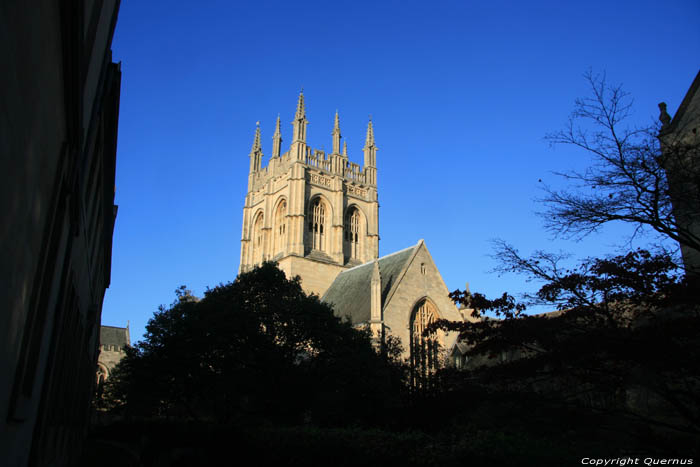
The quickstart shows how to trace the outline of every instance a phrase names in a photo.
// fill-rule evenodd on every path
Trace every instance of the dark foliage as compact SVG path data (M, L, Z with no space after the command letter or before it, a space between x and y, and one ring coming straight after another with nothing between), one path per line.
M252 271L240 275L234 282L208 290L200 301L182 288L176 291L178 298L169 308L161 307L148 323L145 339L131 348L108 382L107 402L131 415L222 421L254 416L295 422L305 418L321 423L367 422L379 416L382 408L397 402L402 391L403 368L392 356L398 352L394 348L380 355L373 347L368 332L357 330L334 316L330 307L302 291L298 279L288 280L274 263L266 263Z
M674 453L699 451L700 424L700 286L697 273L686 267L687 276L680 272L676 254L661 250L654 254L644 250L627 251L614 257L585 259L572 269L561 266L567 256L540 251L523 258L514 247L498 240L494 256L501 261L497 272L522 274L542 286L519 300L507 293L495 299L457 290L450 295L454 301L474 310L477 323L439 321L433 327L460 332L460 341L468 346L466 370L444 369L439 376L447 397L485 401L481 406L501 421L529 420L527 429L544 429L550 432L569 432L584 444L603 438L614 441L612 455L635 449L645 452ZM655 125L642 128L623 128L631 110L631 99L620 87L607 85L604 77L586 73L593 96L577 100L567 129L547 136L551 143L578 146L593 156L594 164L583 172L558 173L573 184L566 190L545 189L545 225L556 234L578 239L611 222L620 221L636 226L635 234L649 228L657 232L667 244L677 242L685 249L700 251L700 242L692 226L697 220L700 191L699 148ZM554 312L538 315L525 313L531 305L546 306ZM479 417L465 407L462 411L465 421ZM504 414L499 401L516 400Z
M534 407L537 414L551 414L542 418L532 414L527 417L556 429L566 427L586 441L602 436L617 438L621 446L643 446L646 450L690 449L700 431L700 372L696 362L700 360L700 303L696 286L678 274L674 263L667 254L654 255L641 250L610 258L585 260L575 269L559 268L557 257L540 253L524 259L510 246L500 244L503 267L543 282L543 287L520 303L507 294L493 301L480 295L457 291L451 295L455 301L480 310L474 314L485 319L473 324L441 321L435 326L460 332L461 341L470 344L468 369L464 371L445 370L441 374L441 386L464 397L477 394L520 401L505 417L516 417ZM541 315L526 315L527 304L549 304L559 311ZM492 312L503 319L483 318L486 312Z

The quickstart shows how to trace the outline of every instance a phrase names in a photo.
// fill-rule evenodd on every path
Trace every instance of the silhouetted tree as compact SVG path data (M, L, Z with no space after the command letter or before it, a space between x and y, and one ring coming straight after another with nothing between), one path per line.
M470 370L450 374L447 386L453 389L476 385L487 391L494 390L538 395L564 406L584 408L608 415L620 415L652 425L689 433L700 433L700 373L695 362L700 358L700 308L697 291L679 274L671 256L663 253L654 255L642 250L604 259L586 259L573 269L561 268L559 256L540 252L528 258L523 257L511 246L501 243L498 250L503 260L502 269L525 274L529 278L544 283L536 293L527 295L522 303L507 293L492 301L480 294L458 291L451 293L452 299L475 309L474 315L483 319L475 324L441 321L434 326L460 332L461 341L469 345ZM556 312L533 316L525 314L528 305L551 305ZM484 318L487 311L502 319Z
M700 372L694 363L700 356L700 298L695 277L683 275L673 253L633 250L613 257L585 259L572 269L562 266L567 256L539 251L530 257L521 256L514 247L498 240L494 257L500 258L499 272L515 272L541 284L540 288L518 300L507 293L496 299L457 290L450 295L454 301L473 309L479 323L438 321L433 327L460 332L460 342L469 346L467 371L443 371L444 388L459 394L499 394L527 402L520 410L532 416L532 406L549 415L565 408L641 422L645 425L696 435L700 432ZM556 190L546 187L544 219L547 228L560 236L580 238L615 220L636 225L635 234L647 227L685 247L700 251L700 239L692 229L693 220L678 215L674 208L680 198L691 200L690 204L700 205L700 178L697 165L698 147L667 139L660 145L658 124L640 128L622 127L631 110L631 99L620 87L607 85L604 77L586 73L593 96L577 100L567 129L547 136L551 143L578 146L593 155L594 165L582 172L558 173L573 184L570 189ZM528 316L527 308L534 305L549 307L554 312ZM547 418L560 425L568 422L551 415ZM581 423L569 420L570 427Z
M572 183L572 187L562 190L557 190L546 187L546 195L543 200L546 208L542 215L546 227L556 234L577 238L590 234L610 222L619 221L629 223L636 227L635 234L645 228L651 228L662 236L700 252L700 236L686 215L674 210L674 203L681 199L689 206L700 206L700 148L695 144L689 144L681 138L666 138L662 144L658 138L663 126L656 124L639 127L627 126L632 110L632 98L619 86L608 85L604 75L595 75L590 71L583 75L591 87L591 96L577 99L567 127L546 137L553 145L570 145L583 149L593 157L594 164L582 172L556 173ZM672 187L666 171L672 172ZM667 114L663 113L661 119L670 120ZM699 213L694 208L693 212L696 217Z
M145 338L130 350L109 381L108 394L113 404L120 405L134 415L168 416L210 420L231 420L241 416L259 416L293 421L305 416L323 423L367 421L378 415L402 387L403 369L398 362L375 351L368 332L356 329L334 316L330 307L302 291L298 278L288 280L273 262L265 264L241 275L234 282L207 290L201 300L196 299L183 288L178 289L176 301L169 308L161 307L147 323Z

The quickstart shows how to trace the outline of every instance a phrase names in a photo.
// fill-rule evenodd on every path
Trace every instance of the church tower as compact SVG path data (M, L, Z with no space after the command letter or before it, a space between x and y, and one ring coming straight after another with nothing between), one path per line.
M282 135L278 116L273 137L272 153L267 166L263 166L260 126L256 126L254 141L251 149L247 193L243 210L240 272L244 272L266 260L275 260L288 277L301 276L303 290L322 296L341 271L378 258L378 212L376 152L372 122L369 120L364 150L364 167L349 161L346 142L341 146L340 120L336 110L332 133L332 153L327 155L324 151L311 148L306 141L307 122L303 90L299 96L292 126L293 130L289 150L281 155Z

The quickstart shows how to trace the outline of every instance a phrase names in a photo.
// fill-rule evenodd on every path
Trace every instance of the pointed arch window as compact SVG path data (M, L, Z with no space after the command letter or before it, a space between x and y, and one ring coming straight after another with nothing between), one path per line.
M286 216L287 212L287 205L286 200L282 200L278 205L275 215L275 226L274 230L275 240L275 252L278 253L282 252L286 244L286 224L287 220Z
M324 203L322 202L320 198L316 198L312 205L312 216L309 225L309 230L312 236L312 248L316 250L322 250L325 248L326 224L326 211Z
M346 215L345 220L344 233L345 247L347 259L360 259L360 214L358 208L351 208Z
M410 326L411 332L410 352L411 370L411 380L412 384L415 388L424 390L429 388L431 376L437 369L439 365L439 343L437 333L425 334L427 328L438 319L437 311L434 305L428 300L424 300L417 305L412 314L412 318Z
M256 218L253 227L253 233L252 237L253 247L253 264L257 264L262 262L263 250L263 222L264 218L262 212Z

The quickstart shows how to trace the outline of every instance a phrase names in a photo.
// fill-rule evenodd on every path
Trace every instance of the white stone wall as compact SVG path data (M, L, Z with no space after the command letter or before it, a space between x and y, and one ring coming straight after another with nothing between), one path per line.
M406 270L404 276L398 279L400 281L398 287L385 303L383 311L383 319L386 332L400 338L404 349L404 356L409 357L410 329L412 314L416 306L424 299L430 300L436 307L440 318L455 321L462 321L462 317L454 303L448 296L449 292L430 254L424 244L421 244L416 254ZM447 351L453 347L457 337L457 333L439 334L439 340L443 350Z

